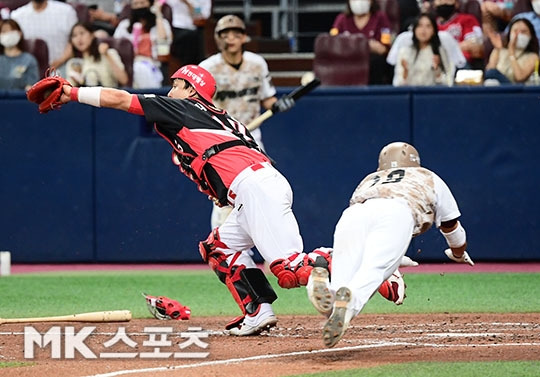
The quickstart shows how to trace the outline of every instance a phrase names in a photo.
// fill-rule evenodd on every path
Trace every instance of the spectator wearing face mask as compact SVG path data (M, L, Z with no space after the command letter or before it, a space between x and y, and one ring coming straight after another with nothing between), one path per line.
M483 59L484 54L483 33L479 22L473 15L462 13L458 11L460 5L458 0L434 0L435 11L437 16L437 22L439 31L448 31L458 42L467 62L466 68L473 69L483 69L484 62Z
M27 89L39 79L38 70L38 64L34 56L29 53L24 51L24 41L23 34L20 27L16 21L9 19L0 21L0 88L5 89Z
M503 42L500 34L492 33L489 36L494 47L489 59L484 76L485 84L508 84L525 82L532 74L539 59L539 43L533 26L527 19L514 19L509 25L509 33Z
M339 14L334 21L330 34L335 35L342 33L358 34L359 33L364 34L368 39L370 51L370 58L369 85L388 85L392 83L392 79L393 71L391 66L387 64L385 59L390 47L392 41L391 28L390 22L386 14L380 11L376 0L348 0L346 12Z
M536 37L540 36L540 0L531 0L531 6L534 11L518 13L514 16L511 21L518 19L526 19L534 26ZM505 28L505 33L508 33L509 27Z
M16 9L11 14L11 18L15 20L20 26L26 38L38 38L42 39L47 43L49 55L49 62L52 67L58 68L70 58L72 53L69 41L71 29L78 20L76 12L72 6L58 1L50 0L32 0L31 2Z
M133 87L142 89L149 88L158 88L162 86L163 76L161 69L161 64L158 57L160 55L168 55L170 46L172 42L172 30L170 25L167 20L163 17L161 10L162 3L160 1L146 0L131 0L131 13L129 19L125 19L120 22L114 33L114 38L126 38L132 41L135 50ZM164 46L165 52L160 51Z

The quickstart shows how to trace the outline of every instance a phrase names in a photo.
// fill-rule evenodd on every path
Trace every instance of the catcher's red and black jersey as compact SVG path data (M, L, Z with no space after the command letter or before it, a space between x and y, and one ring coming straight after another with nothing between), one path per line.
M173 161L185 175L198 184L201 191L218 199L222 205L227 203L227 192L234 178L244 169L254 164L262 162L269 162L269 158L259 151L256 144L244 125L228 115L225 111L209 105L197 99L187 99L183 100L153 95L138 95L138 99L142 107L146 121L154 122L156 131L171 144L174 150L173 155Z

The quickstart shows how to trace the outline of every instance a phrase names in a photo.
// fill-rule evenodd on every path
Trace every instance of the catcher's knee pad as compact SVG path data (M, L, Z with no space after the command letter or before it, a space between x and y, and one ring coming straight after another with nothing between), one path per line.
M204 262L209 263L209 256L218 248L228 248L220 239L219 232L219 228L214 228L205 241L199 242L199 251Z

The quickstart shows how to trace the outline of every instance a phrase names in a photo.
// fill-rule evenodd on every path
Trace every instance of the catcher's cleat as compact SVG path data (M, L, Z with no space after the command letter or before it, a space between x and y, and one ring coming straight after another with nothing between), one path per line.
M264 303L259 305L259 307L256 313L252 315L246 315L243 321L239 327L232 328L228 331L229 335L242 336L248 336L257 335L263 331L269 329L273 327L277 324L278 320L274 313L270 304Z
M334 301L334 297L329 287L329 273L327 269L323 267L314 267L311 273L307 286L306 285L309 300L318 312L324 315L328 318L331 314Z
M335 301L333 307L333 311L323 328L323 341L326 347L333 347L343 336L353 316L353 310L349 306L352 301L352 294L349 288L345 287L340 287L336 293Z
M406 285L400 272L397 269L389 278L382 283L378 290L381 295L388 300L393 302L397 305L401 305L406 297L405 291Z

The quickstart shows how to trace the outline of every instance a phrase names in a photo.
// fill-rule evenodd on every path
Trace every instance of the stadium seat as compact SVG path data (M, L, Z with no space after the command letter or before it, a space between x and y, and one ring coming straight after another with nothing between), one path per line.
M321 80L321 84L329 86L336 85L367 85L369 80L369 64L370 60L369 56L370 52L367 38L362 34L356 34L348 35L342 34L335 36L331 36L325 33L317 36L315 41L313 69L316 76Z
M533 11L532 7L531 2L530 0L518 0L514 2L514 6L512 14L514 16L520 13L529 12Z
M80 22L86 23L90 21L90 18L89 9L87 5L82 3L70 3L70 4L75 10L77 14L78 20Z
M49 67L49 58L48 47L45 41L41 39L35 38L25 39L24 44L25 51L33 55L36 59L38 63L38 73L40 77L44 77L46 71Z
M131 87L133 84L133 73L134 51L133 46L130 40L123 38L118 38L108 37L106 38L99 38L99 42L104 42L108 43L110 47L116 49L120 56L125 67L125 69L128 74L128 82L126 86Z
M466 0L461 2L460 11L463 13L467 13L473 15L477 19L480 24L482 24L482 15L481 6L478 0Z
M12 11L30 2L30 0L1 0L0 3L0 8L2 8L6 7L10 9L10 11Z
M392 30L393 33L398 34L400 30L400 15L399 4L397 0L378 0L378 5L379 3L380 10L386 14L391 24Z

